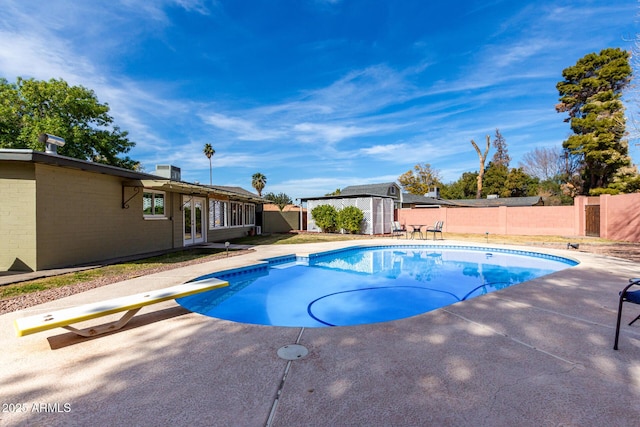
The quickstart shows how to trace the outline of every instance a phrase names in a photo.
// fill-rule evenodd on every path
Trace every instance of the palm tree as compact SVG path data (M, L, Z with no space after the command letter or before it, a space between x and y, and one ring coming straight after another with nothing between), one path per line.
M209 143L205 144L203 152L209 160L210 166L210 185L212 185L212 169L211 158L215 153L215 151Z
M252 175L252 184L253 188L255 188L258 193L259 196L262 197L262 191L264 188L266 184L267 180L266 176L259 172Z

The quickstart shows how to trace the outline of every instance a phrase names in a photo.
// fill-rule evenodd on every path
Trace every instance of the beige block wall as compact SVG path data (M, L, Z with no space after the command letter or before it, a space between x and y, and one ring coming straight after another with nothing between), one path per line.
M574 212L575 208L572 206L534 206L532 207L503 207L506 216L505 223L506 234L513 235L548 235L575 236L580 234L575 222Z
M543 206L521 207L506 207L479 208L428 208L402 209L398 211L398 219L402 225L432 225L439 220L444 221L444 231L453 233L492 234L515 235L549 235L572 236L584 235L584 231L576 223L580 218L576 215L577 207L573 206Z
M597 204L600 204L600 236L607 239L632 242L640 242L640 194L637 193L612 196L610 195L601 195Z
M300 229L300 213L295 211L284 212L276 211L262 211L263 218L262 233L285 233L294 230Z
M36 217L35 194L36 190L35 177L35 164L19 164L0 161L0 270L34 270L36 263Z
M175 236L175 228L181 228L180 215L174 221L170 219L156 220L145 220L142 211L142 190L128 202L129 209L122 209L122 178L101 174L47 165L36 164L37 190L37 212L36 216L38 237L37 256L37 269L45 269L72 265L173 248L177 242L181 242L181 235ZM179 195L167 193L170 209L169 216L176 212ZM133 188L125 187L125 200L135 194Z

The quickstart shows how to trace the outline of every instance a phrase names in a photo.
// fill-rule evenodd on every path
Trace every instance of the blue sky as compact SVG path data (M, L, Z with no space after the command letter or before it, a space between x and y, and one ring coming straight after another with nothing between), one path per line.
M213 145L213 184L251 187L251 176L258 171L268 177L265 192L284 192L293 198L321 195L349 185L392 181L418 163L428 163L440 172L445 183L458 179L464 171L478 171L478 157L469 140L481 143L499 127L508 145L513 167L517 167L522 155L538 147L560 146L571 131L563 116L553 110L559 96L555 88L563 70L588 53L612 46L631 50L631 40L636 36L639 6L636 0L525 1L323 0L206 1L202 0L16 1L0 0L0 76L14 82L17 76L40 79L59 78L94 90L101 102L109 103L114 120L138 145L129 153L151 173L157 164L172 164L181 168L183 180L209 183L209 162L202 152L205 142ZM640 153L632 141L630 151L635 163Z

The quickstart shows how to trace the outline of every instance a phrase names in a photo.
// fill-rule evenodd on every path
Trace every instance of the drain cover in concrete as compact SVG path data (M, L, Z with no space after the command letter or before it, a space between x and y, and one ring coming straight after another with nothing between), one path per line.
M277 353L280 358L287 360L296 360L304 358L308 353L308 349L302 345L294 344L289 344L291 345L286 345L278 349Z

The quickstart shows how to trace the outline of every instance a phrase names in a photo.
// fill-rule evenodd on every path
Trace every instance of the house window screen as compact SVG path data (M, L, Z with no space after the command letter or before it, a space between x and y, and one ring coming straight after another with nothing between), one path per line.
M243 218L243 205L240 203L231 202L231 219L230 217L231 222L230 226L240 226L244 224L242 224Z
M213 230L214 229L228 227L228 209L229 203L225 201L213 200L209 200L209 229Z
M244 206L244 210L245 216L244 225L255 225L255 205L251 204L245 204Z

